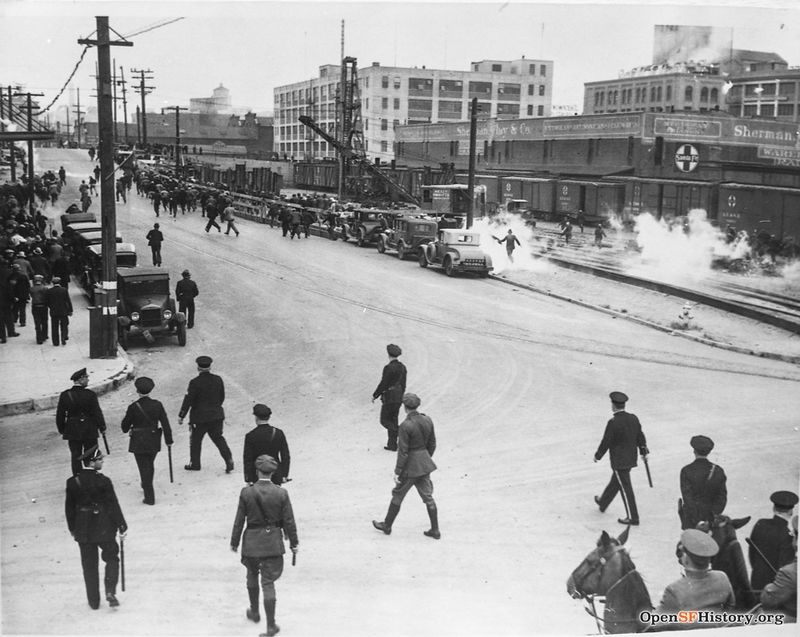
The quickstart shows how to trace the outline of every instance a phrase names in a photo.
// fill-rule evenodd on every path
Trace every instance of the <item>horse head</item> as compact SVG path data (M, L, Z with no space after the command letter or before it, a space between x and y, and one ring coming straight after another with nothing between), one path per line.
M629 563L630 559L623 547L628 538L630 527L627 527L617 538L613 538L604 530L597 542L596 548L592 550L572 573L568 579L567 586L568 593L574 598L582 598L588 595L604 595L610 586L624 574L625 557Z
M711 523L705 522L698 523L697 528L705 532L709 533L719 546L721 551L728 545L737 540L736 530L744 526L750 521L751 517L749 516L743 518L733 519L726 515L718 514Z
M736 535L736 530L744 526L750 521L751 517L733 519L726 515L716 515L712 523L704 522L698 523L697 528L709 533L719 547L719 553L711 559L711 569L720 570L727 575L734 591L737 609L744 609L751 608L757 601L750 589L749 578L742 549Z

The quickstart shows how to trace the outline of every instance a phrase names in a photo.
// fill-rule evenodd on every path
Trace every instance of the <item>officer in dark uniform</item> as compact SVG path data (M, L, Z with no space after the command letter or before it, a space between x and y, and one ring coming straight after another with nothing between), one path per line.
M773 580L777 571L782 567L790 563L794 558L794 550L789 526L795 505L799 502L797 494L787 491L778 491L771 494L770 499L773 504L774 518L758 520L754 526L750 538L749 559L751 567L751 590L760 591Z
M795 553L795 559L777 572L773 581L765 586L759 598L763 608L785 613L785 623L796 621L797 615L797 565L797 558ZM796 553L798 541L798 516L794 514L791 525L794 549Z
M679 515L681 519L682 529L695 528L700 521L713 522L715 515L723 514L727 501L726 478L725 473L721 467L710 462L707 457L714 447L713 441L706 436L698 435L691 438L690 445L694 450L695 460L690 464L683 467L680 473L680 484L682 501L679 505Z
M638 525L640 521L630 478L630 470L637 465L637 448L644 459L648 454L645 437L638 419L635 415L624 411L628 398L623 392L610 392L613 416L608 422L602 439L594 456L594 462L599 461L608 450L613 474L601 497L595 496L595 502L599 507L601 512L605 511L618 492L621 492L627 516L618 520L621 524Z
M243 461L244 481L252 484L257 481L255 462L256 458L262 455L268 455L278 460L278 467L273 473L271 479L274 484L279 485L287 481L290 467L290 454L284 431L268 424L272 411L267 405L257 404L253 407L253 414L255 418L256 427L246 434L244 442Z
M123 539L127 530L127 526L110 479L102 474L103 454L95 446L79 456L85 467L66 481L65 514L69 531L79 544L88 603L92 609L98 609L100 605L98 563L98 547L101 551L100 556L105 563L104 587L107 601L111 607L120 606L115 594L119 571L119 547L116 540L117 530Z
M210 373L210 367L213 361L209 356L201 356L196 359L198 376L191 380L179 412L179 424L183 424L186 414L191 410L189 421L191 431L190 448L190 464L185 465L186 470L199 471L201 467L201 459L202 440L207 433L218 449L226 464L226 473L232 472L234 468L233 458L223 434L224 410L222 406L225 396L223 380L217 375Z
M187 313L187 328L190 329L194 327L195 307L194 298L199 295L197 284L191 278L191 273L187 270L182 271L182 278L176 285L176 298L179 304L179 311L183 313Z
M72 469L72 475L77 474L81 469L80 456L86 451L97 445L99 433L106 433L106 424L96 394L87 388L89 377L85 367L72 374L73 387L61 393L57 406L56 417L56 423L59 434L67 441L71 453Z
M388 435L387 445L383 448L390 451L397 451L398 423L398 415L406 387L407 371L405 366L397 359L402 353L401 347L390 343L386 348L390 360L388 364L384 366L381 380L373 393L372 402L380 396L382 403L380 415L380 424L387 429Z
M237 552L245 522L247 527L244 531L241 562L247 569L246 582L251 605L246 612L247 618L256 623L260 622L259 601L259 574L264 595L263 605L265 610L267 623L266 637L272 637L280 631L279 626L275 623L276 595L274 583L283 573L283 555L285 551L283 532L289 539L292 552L297 554L299 541L291 503L288 492L276 486L270 477L279 465L275 459L267 455L261 455L255 461L258 478L257 482L242 489L230 541L231 551Z
M123 433L130 433L129 453L133 453L139 470L144 497L143 504L155 505L153 481L154 475L154 460L161 447L161 436L163 431L165 442L169 447L174 443L167 415L161 402L148 397L154 386L154 382L149 377L138 377L134 384L140 398L128 407L121 424Z

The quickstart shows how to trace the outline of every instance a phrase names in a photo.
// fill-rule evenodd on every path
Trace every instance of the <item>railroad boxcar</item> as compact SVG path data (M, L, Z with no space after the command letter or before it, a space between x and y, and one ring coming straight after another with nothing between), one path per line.
M572 179L558 179L556 185L555 212L559 217L575 219L581 210L586 223L602 223L622 212L625 199L625 189L624 184L611 182L591 181Z
M781 240L790 236L800 243L800 191L791 188L756 186L747 184L731 183L721 183L719 187L719 226L724 230L731 225L737 230L745 230L749 233L765 231Z

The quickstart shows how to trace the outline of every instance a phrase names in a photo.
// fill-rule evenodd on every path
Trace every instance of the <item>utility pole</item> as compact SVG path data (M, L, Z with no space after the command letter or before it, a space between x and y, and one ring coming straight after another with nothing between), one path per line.
M145 80L152 80L152 71L148 69L144 70L131 69L131 73L140 74L140 85L134 89L141 94L141 132L142 144L146 146L147 142L146 108L145 101L145 96L157 87L145 85ZM147 73L150 77L144 77Z
M124 130L125 144L129 145L128 128L127 103L126 94L126 82L124 78L124 71L122 65L119 66L121 79L116 82L121 85L122 89L123 110L124 122Z
M469 152L468 175L468 193L469 201L467 214L466 227L468 229L472 228L474 217L474 193L475 179L476 157L476 140L477 120L478 102L477 98L473 98L471 102L470 123Z
M341 34L340 57L341 71L339 87L336 92L336 116L335 135L343 147L346 142L345 124L344 122L345 112L344 97L345 93L344 89L346 77L346 70L344 59L345 33L345 22L342 18L341 25ZM341 204L345 190L346 166L345 165L346 159L341 151L337 149L337 153L339 157L338 168L338 201Z
M80 39L78 43L84 45L96 45L98 53L98 119L101 178L102 273L101 289L97 291L102 310L101 326L102 356L113 358L117 357L117 304L116 281L116 224L113 137L111 129L113 122L110 46L133 46L132 41L110 41L109 20L107 16L96 16L96 40Z
M140 114L140 109L138 105L137 104L136 111L137 136L137 144L141 144L141 137Z
M162 108L162 112L165 110L174 110L176 115L176 126L175 157L175 173L177 178L180 174L180 152L181 146L180 141L180 119L179 115L181 110L185 111L189 108L176 106Z
M77 92L77 105L75 109L76 117L75 130L77 134L77 142L79 148L81 144L81 125L82 123L81 116L83 113L80 108L80 90L78 87Z
M10 160L10 174L11 182L16 182L16 169L15 146L14 140L9 141ZM7 88L8 101L7 99L8 109L7 107L8 115L8 119L13 121L13 116L12 87L10 84Z
M33 139L28 139L28 159L27 163L28 173L28 182L29 196L28 200L29 208L29 214L33 217L35 199L34 178ZM27 132L33 132L33 123L32 96L40 97L45 95L42 93L18 92L13 95L20 97L27 96L27 101L26 105L27 113Z

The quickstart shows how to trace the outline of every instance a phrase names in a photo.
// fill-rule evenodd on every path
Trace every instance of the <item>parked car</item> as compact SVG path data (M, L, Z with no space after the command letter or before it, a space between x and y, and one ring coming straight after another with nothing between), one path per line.
M67 209L67 214L62 214L60 217L62 232L66 230L68 226L77 223L96 222L96 217L94 213L81 213L79 208L75 207L75 212L70 212L73 206Z
M340 237L345 241L352 238L359 247L377 242L381 232L388 228L391 220L395 213L389 211L379 210L360 209L351 211L349 216L344 218L340 227Z
M130 335L141 335L149 342L153 342L156 335L175 336L182 347L186 345L186 319L184 314L176 311L174 298L170 297L170 288L169 273L160 268L146 267L120 268L117 274L118 336L121 346L127 349Z
M379 253L383 253L388 249L396 250L398 258L402 260L409 256L417 256L421 247L434 240L437 235L437 221L402 215L397 215L392 218L390 227L380 234L377 241L377 249Z
M480 247L481 238L479 232L470 230L454 229L444 229L439 231L435 241L430 242L419 250L418 259L420 267L434 266L442 268L447 276L453 276L458 273L471 272L483 277L487 276L493 269L491 257Z
M102 244L89 245L85 255L84 271L80 276L80 284L92 304L94 304L96 288L102 280L103 265L102 260ZM116 243L116 269L127 268L134 268L137 264L137 256L134 245L130 243Z

